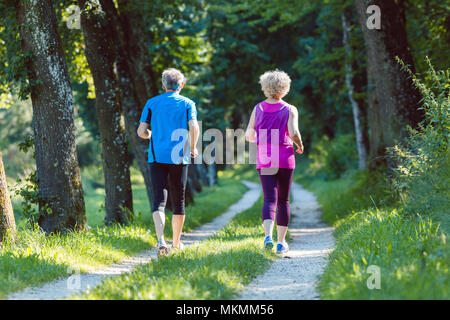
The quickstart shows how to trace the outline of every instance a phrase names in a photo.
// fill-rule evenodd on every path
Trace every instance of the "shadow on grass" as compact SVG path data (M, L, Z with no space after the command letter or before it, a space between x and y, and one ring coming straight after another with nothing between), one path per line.
M178 252L143 266L138 267L133 273L106 280L98 287L93 290L90 294L82 298L97 299L228 299L234 296L244 285L248 283L257 275L262 273L269 264L268 254L247 248L232 249L224 252L211 252L205 253L199 245L184 251Z
M20 291L32 284L37 285L50 281L58 277L67 275L69 265L63 264L59 264L42 258L37 254L33 254L26 256L17 256L12 253L8 252L5 254L0 256L0 273L3 277L0 277L0 298L5 298L8 293Z

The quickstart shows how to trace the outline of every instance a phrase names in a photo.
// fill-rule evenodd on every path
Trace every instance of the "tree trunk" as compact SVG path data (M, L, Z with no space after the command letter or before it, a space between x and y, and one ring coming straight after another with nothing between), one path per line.
M120 14L120 24L123 34L125 55L127 58L132 82L139 104L130 105L130 108L133 108L133 112L139 115L148 99L159 94L159 87L157 77L150 62L151 58L146 47L148 40L145 35L145 24L142 16L138 10L139 8L134 1L126 0L119 0L118 3ZM192 202L194 190L198 189L191 185L193 183L198 183L190 178L187 184L186 204ZM167 209L172 208L170 199L167 204ZM195 170L191 164L188 171ZM146 161L147 156L140 158ZM101 3L107 3L111 1L106 0ZM110 7L105 5L105 8Z
M369 143L370 146L369 151L369 170L375 170L379 166L386 163L385 148L383 140L383 125L380 110L379 100L378 99L375 88L375 70L376 66L369 64L367 66L368 106L368 120L370 128Z
M30 54L31 58L27 59L28 75L31 86L31 96L33 108L33 124L38 186L40 215L38 221L43 230L50 232L64 231L68 229L84 229L86 224L85 206L80 173L76 151L73 100L70 82L59 35L57 31L56 17L52 0L22 0L17 2L17 16L24 54Z
M378 104L370 106L371 119L380 123L371 124L371 133L382 140L375 150L372 145L371 156L377 158L386 156L386 148L392 147L406 135L406 129L407 125L414 127L423 119L423 113L418 109L421 97L418 89L414 87L406 72L402 70L395 58L398 57L414 71L413 61L407 39L404 1L355 0L356 7L362 28L366 46L368 61L368 73L370 84L374 86L374 97L370 98ZM369 29L366 24L367 20L370 15L365 12L370 5L377 5L381 11L381 29ZM392 170L395 166L394 160L386 157L388 168Z
M119 86L115 72L115 33L113 28L108 28L108 23L102 11L95 7L87 8L87 0L78 0L79 5L82 11L81 21L85 42L85 53L94 81L96 97L96 110L99 123L99 128L102 145L102 154L106 196L105 203L106 210L105 223L110 224L115 222L122 223L128 223L128 214L133 211L132 200L132 194L129 165L128 148L124 126L122 119L122 108L119 95Z
M217 182L217 172L215 163L211 163L213 164L207 165L207 169L208 185L211 186L216 184Z
M159 87L157 77L151 65L151 58L146 47L148 40L145 36L143 18L139 11L139 7L133 1L127 0L118 0L119 12L120 10L121 23L126 41L127 39L126 46L130 61L130 68L135 89L141 106L139 110L142 110L147 100L151 97L159 94Z
M0 153L0 242L7 239L15 240L16 236L16 229L14 216L9 194L7 186L5 170L4 169L1 151Z
M109 27L114 29L117 41L115 41L118 81L120 87L122 108L125 120L125 126L129 142L135 154L138 166L143 176L149 201L153 198L150 171L148 160L148 140L139 138L136 131L139 125L140 112L139 107L141 103L138 98L136 88L133 83L129 53L127 49L127 41L123 27L123 23L112 1L110 0L101 0L100 2L108 20Z
M346 73L345 80L348 91L349 98L352 108L354 123L356 142L358 154L358 166L359 170L366 170L367 168L368 138L366 114L363 98L355 98L354 94L361 91L362 84L356 80L355 73L357 72L355 64L353 61L353 50L349 41L351 28L351 20L345 15L348 13L344 12L342 14L343 40L343 45L345 49L346 55L345 69Z

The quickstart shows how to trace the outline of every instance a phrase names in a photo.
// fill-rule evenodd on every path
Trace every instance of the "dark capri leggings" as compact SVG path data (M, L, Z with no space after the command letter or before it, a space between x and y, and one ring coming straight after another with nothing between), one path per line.
M158 211L165 212L165 208L167 201L169 186L170 184L170 195L173 206L173 214L178 215L185 215L185 192L187 180L188 165L178 164L180 165L174 164L156 163L149 163L150 167L151 177L154 195L152 206L152 212Z
M262 186L264 197L264 202L262 210L262 220L270 219L274 221L276 215L276 225L288 227L290 216L290 209L289 205L290 191L294 169L279 168L276 174L272 175L267 175L261 174L261 170L258 170Z

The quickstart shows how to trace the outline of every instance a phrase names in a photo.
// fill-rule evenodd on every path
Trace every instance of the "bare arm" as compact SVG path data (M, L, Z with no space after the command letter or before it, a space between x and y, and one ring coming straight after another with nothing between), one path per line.
M191 157L195 158L198 154L197 148L196 148L199 137L200 130L199 127L197 120L189 120L189 136L192 148L191 149Z
M290 138L291 138L298 148L296 152L301 153L303 153L304 148L302 142L301 135L299 131L298 124L298 112L297 108L293 106L289 106L289 110L288 129Z
M256 138L255 121L255 108L254 108L251 115L246 131L245 136L247 141L252 143L256 142Z
M137 132L138 136L144 139L150 139L152 134L152 133L149 129L149 124L145 122L141 122L137 130Z

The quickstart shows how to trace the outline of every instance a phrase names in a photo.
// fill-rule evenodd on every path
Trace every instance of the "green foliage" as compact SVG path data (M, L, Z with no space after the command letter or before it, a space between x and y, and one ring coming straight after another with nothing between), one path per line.
M37 223L39 215L39 211L38 206L41 201L39 196L38 189L36 171L32 171L29 175L22 179L18 179L16 183L20 186L13 189L16 196L21 198L21 202L20 215L27 220L32 224Z
M27 76L28 70L26 66L26 60L31 58L30 54L26 52L22 52L20 40L21 40L18 29L18 25L16 19L16 6L15 1L9 0L0 1L0 11L2 14L0 18L1 23L0 30L0 96L8 94L18 95L19 98L25 100L29 94L33 83L27 80Z
M423 1L421 0L410 0L407 5L406 18L409 42L412 44L411 48L414 58L416 72L422 73L429 69L428 63L422 58L428 55L438 69L443 69L448 68L449 63L448 56L450 49L450 6L448 1L434 0Z
M423 97L423 109L425 113L425 119L418 130L410 130L410 134L404 143L393 148L392 155L398 164L393 185L406 206L407 212L415 214L419 212L431 215L437 213L444 218L445 225L450 229L450 222L448 216L450 193L448 187L450 180L450 156L448 146L450 134L450 70L436 72L428 59L429 70L425 79L429 79L425 84L409 71L414 83L419 89Z
M449 254L450 250L446 237L439 229L439 225L434 221L426 217L420 216L409 218L396 210L385 209L379 210L372 209L358 212L344 219L336 230L336 249L331 253L329 263L320 281L319 288L323 299L450 299ZM381 289L368 289L367 281L371 275L366 269L371 265L377 265L380 269Z
M426 78L429 82L423 83L410 72L414 83L421 91L423 98L423 107L426 117L418 130L410 130L410 135L403 145L391 149L391 155L399 165L390 181L382 179L382 173L360 173L356 175L347 175L338 180L327 182L316 180L308 183L308 187L316 192L323 207L323 218L336 226L336 248L331 255L328 265L321 279L319 288L324 299L448 299L450 295L449 258L450 249L446 239L450 228L448 207L449 193L449 155L448 150L449 124L449 71L436 72L428 61L430 70ZM366 268L371 265L379 266L381 271L381 289L369 289L366 282L370 276Z
M357 167L358 156L356 150L355 139L353 135L349 134L345 135L339 135L330 141L329 136L324 136L319 140L314 143L309 155L308 154L309 163L308 174L314 176L320 177L329 180L337 179L348 170L351 170Z
M317 195L318 199L322 206L322 219L332 225L339 223L340 220L353 213L368 208L376 208L394 204L395 200L384 176L383 172L346 172L339 180L327 181L315 178L311 181L304 184Z

